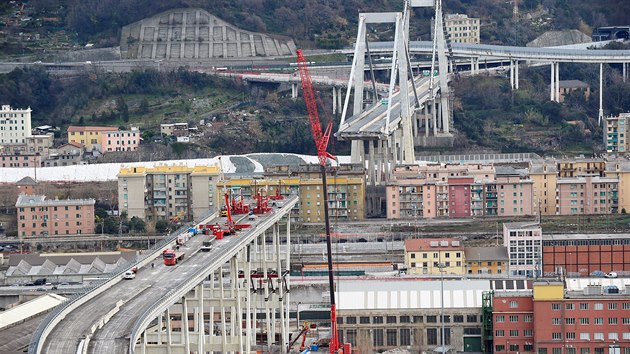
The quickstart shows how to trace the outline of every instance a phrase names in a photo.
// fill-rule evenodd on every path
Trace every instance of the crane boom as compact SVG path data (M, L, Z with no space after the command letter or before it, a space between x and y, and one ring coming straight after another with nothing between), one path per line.
M298 70L300 75L304 98L307 109L318 156L322 178L324 213L326 237L327 253L328 273L330 292L331 311L330 315L331 319L331 335L329 347L329 353L337 353L341 346L338 339L334 282L333 268L332 263L332 252L330 228L326 173L326 163L328 158L335 159L335 157L326 151L332 130L332 121L329 121L324 132L322 130L316 103L315 94L313 90L311 77L307 67L307 62L301 50L297 50L297 60Z
M313 135L315 142L320 165L325 166L328 158L335 159L335 157L328 153L327 150L328 145L332 131L332 121L329 121L324 132L322 132L322 129L316 103L315 95L313 90L311 77L307 67L307 62L301 50L297 50L297 64L302 86L304 98L308 113Z

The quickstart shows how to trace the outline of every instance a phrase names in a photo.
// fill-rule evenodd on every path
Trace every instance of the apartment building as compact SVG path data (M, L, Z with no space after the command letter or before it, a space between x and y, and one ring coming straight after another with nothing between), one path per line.
M140 130L136 127L131 127L131 130L122 130L102 132L102 136L101 140L102 144L102 153L123 151L137 151L141 139Z
M630 113L621 113L617 116L611 116L605 118L606 129L604 135L604 142L607 152L612 153L625 153L630 151L630 148L628 140L628 128Z
M51 200L42 195L35 195L19 194L16 204L17 213L18 233L21 236L41 236L64 235L94 234L94 221L94 209L95 199L59 200Z
M465 14L445 14L444 19L444 24L446 31L450 36L451 41L457 43L471 43L476 44L480 43L480 18L470 18Z
M8 105L2 105L0 111L0 145L11 144L25 144L28 137L32 136L31 129L31 115L32 111L30 107L26 109L15 109Z
M630 212L630 161L625 160L615 160L606 162L606 177L617 179L618 183L618 189L617 193L618 199L618 212L621 213Z
M92 150L102 151L102 132L114 132L118 130L116 127L88 126L69 126L67 132L68 136L67 139L69 143L73 142L78 143L84 146L87 151L94 151Z
M220 170L218 166L197 166L193 167L181 166L159 166L152 168L139 167L121 168L118 176L118 189L119 211L127 213L129 218L136 216L149 222L159 220L171 220L176 218L180 220L192 220L197 219L218 208L218 198L216 191Z
M497 216L522 216L533 215L534 211L533 206L533 182L526 172L520 172L511 167L496 167L496 179L494 183L498 201L497 212Z
M480 275L493 274L507 274L509 261L508 251L506 247L498 246L493 247L466 247L464 252L465 260L466 273L472 275L476 274Z
M512 222L503 224L503 245L508 249L509 265L508 269L510 275L525 276L535 276L540 274L542 255L542 230L539 223L525 222Z
M42 162L42 166L47 167L80 165L86 163L83 161L84 151L83 147L80 143L72 142L70 143L64 144L54 149L51 149L49 154L47 158Z
M619 204L617 195L618 189L618 179L611 177L600 177L597 175L585 175L585 176L570 178L558 178L557 182L556 197L556 213L560 215L570 215L583 214L587 215L596 214L604 214L617 213Z
M592 278L567 281L566 285L561 282L546 281L534 282L532 291L525 290L517 294L496 292L492 301L493 313L493 336L492 341L494 353L514 353L579 354L630 353L630 281L619 279L611 279Z
M133 151L137 150L141 139L140 130L134 126L129 130L120 130L116 127L82 126L70 126L68 129L68 143L76 142L83 145L87 151L96 151L103 153L121 151Z
M553 161L531 161L529 165L529 176L533 183L533 210L535 214L544 215L556 215L556 184L558 176L558 165Z
M422 239L411 239L405 240L404 247L405 264L408 270L408 274L440 275L442 271L445 275L450 274L464 274L468 273L464 270L465 260L464 249L463 245L459 239L451 238L424 238ZM443 270L439 266L440 263L444 265Z
M558 177L562 178L573 177L577 177L585 175L596 175L601 177L605 176L605 169L606 163L604 159L595 159L575 158L577 159L564 160L558 160L557 163Z
M533 215L533 198L534 183L525 172L509 167L494 167L490 165L454 165L407 166L395 169L394 178L386 188L386 201L388 208L387 216L391 219L401 219L447 217L452 218L478 216L512 216Z

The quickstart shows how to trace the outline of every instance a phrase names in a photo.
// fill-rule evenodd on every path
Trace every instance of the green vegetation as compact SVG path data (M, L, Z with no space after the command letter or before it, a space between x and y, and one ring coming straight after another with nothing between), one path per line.
M592 154L602 150L602 131L598 124L598 78L598 66L585 64L561 64L561 77L582 80L591 85L591 95L587 98L583 92L576 92L566 95L563 103L550 102L549 97L549 74L547 68L523 68L520 75L521 79L519 91L511 91L508 78L482 75L458 80L453 82L455 94L454 107L454 117L455 127L465 139L457 139L460 149L472 145L495 151L508 152L534 152L543 153ZM622 92L628 92L630 85L622 81L617 70L607 67L605 73L607 82L604 92L604 105L606 114L616 114L630 110L630 99Z

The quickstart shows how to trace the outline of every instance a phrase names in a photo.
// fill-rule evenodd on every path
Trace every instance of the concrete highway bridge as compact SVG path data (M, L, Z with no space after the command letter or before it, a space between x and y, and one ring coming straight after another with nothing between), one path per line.
M29 349L29 353L167 353L181 353L232 352L251 353L263 342L266 349L277 345L279 352L286 352L286 345L289 341L289 293L290 281L288 277L290 262L290 211L298 202L297 196L286 198L282 206L253 219L243 215L238 223L251 224L235 234L214 241L210 252L199 252L203 242L212 236L197 234L178 249L186 253L182 261L173 267L164 265L161 258L162 251L174 247L178 234L172 236L102 283L59 306L47 316L34 334ZM214 214L194 225L223 224L226 220ZM139 267L135 279L125 280L122 275L134 267Z

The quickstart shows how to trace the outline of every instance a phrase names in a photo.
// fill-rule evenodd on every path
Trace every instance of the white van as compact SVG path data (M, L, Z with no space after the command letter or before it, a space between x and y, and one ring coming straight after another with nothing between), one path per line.
M135 277L135 273L131 271L126 271L123 276L123 279L134 279Z

